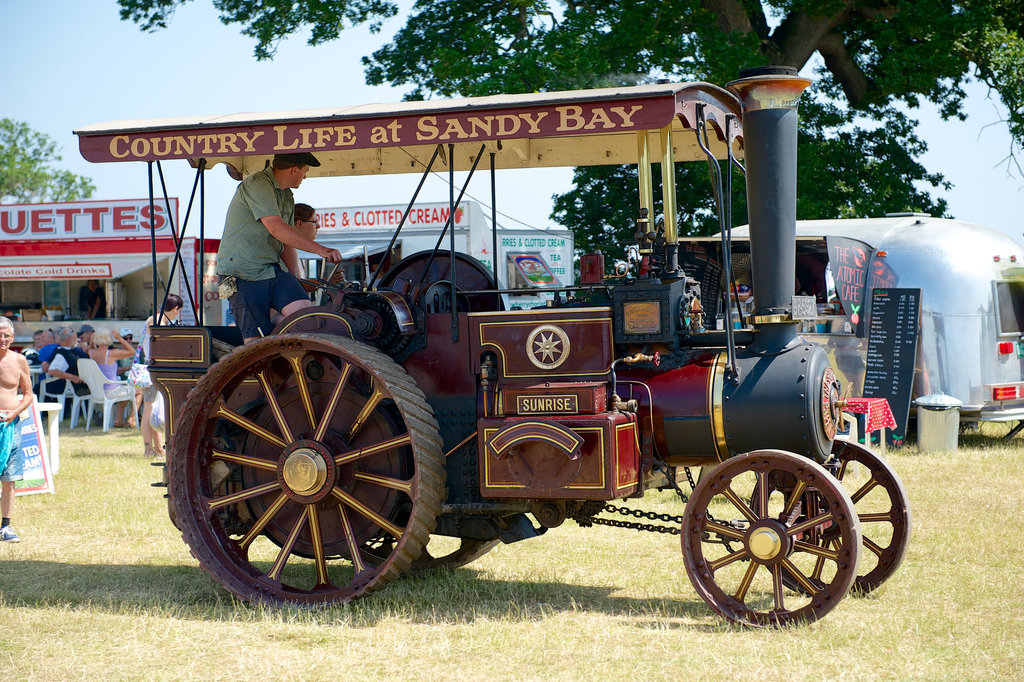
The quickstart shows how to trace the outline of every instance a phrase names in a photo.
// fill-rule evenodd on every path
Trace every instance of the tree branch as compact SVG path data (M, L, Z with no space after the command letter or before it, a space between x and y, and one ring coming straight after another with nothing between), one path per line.
M702 6L716 16L718 28L726 33L738 32L743 33L756 32L764 38L764 34L757 32L755 26L741 0L701 0Z
M837 32L830 32L819 41L817 49L824 59L826 67L836 78L843 90L850 104L854 107L859 107L863 105L871 88L871 84L849 53L844 42L842 35Z
M820 44L835 28L850 17L849 5L844 9L826 16L811 16L802 11L795 11L789 14L773 33L770 40L763 44L762 51L776 63L792 66L798 69L803 67L816 50L820 50Z

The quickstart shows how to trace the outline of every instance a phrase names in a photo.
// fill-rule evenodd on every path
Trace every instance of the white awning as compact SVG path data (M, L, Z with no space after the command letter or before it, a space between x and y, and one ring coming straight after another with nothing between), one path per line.
M78 256L70 263L55 256L33 259L20 258L14 259L0 258L0 280L56 280L79 279L117 279L152 265L151 256L125 258L112 254L102 255L98 254L94 256ZM168 254L158 254L158 262L169 258Z

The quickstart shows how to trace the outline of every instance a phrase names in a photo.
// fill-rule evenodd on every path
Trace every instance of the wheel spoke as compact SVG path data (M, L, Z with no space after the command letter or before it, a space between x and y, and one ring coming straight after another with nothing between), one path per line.
M337 488L333 488L331 493L358 513L372 521L394 537L400 539L404 530L393 524L350 494Z
M796 580L807 593L812 596L816 595L819 590L787 557L782 560L782 566L790 575L795 580Z
M732 489L730 484L723 490L722 495L727 498L749 522L753 523L761 519L751 509Z
M264 392L267 403L270 408L285 443L291 443L294 439L290 428L282 410L277 400L276 393L271 385L265 369L258 372L256 376Z
M893 523L892 513L890 512L867 513L858 515L861 524L868 523L879 523L883 522L888 523Z
M748 590L753 581L755 575L759 566L758 563L751 561L748 566L741 581L740 582L734 595L735 599L745 603L745 597Z
M280 582L280 577L286 563L303 528L306 524L307 518L306 514L302 514L296 520L293 526L281 548L274 563L266 575L271 579Z
M249 499L251 499L279 489L280 485L276 480L267 483L242 490L232 494L207 500L208 510L212 510Z
M865 535L862 539L863 546L872 552L880 558L885 550Z
M351 442L362 428L368 418L385 396L383 392L374 383L374 389L373 393L363 406L346 433L345 438L346 442Z
M709 567L713 572L736 561L749 557L749 553L745 547L729 554L714 561L709 561L708 563Z
M329 589L334 587L329 578L326 558L324 550L323 541L319 520L318 508L314 503L306 507L307 524L310 530L310 536L314 552L314 557L317 575L317 580L316 589Z
M838 561L838 552L813 544L800 541L794 541L794 548L798 551L806 552L815 556L833 560L834 561Z
M357 480L363 481L403 492L412 497L413 495L413 480L404 480L366 472L360 472L356 471L353 477Z
M407 433L402 435L394 437L373 445L344 453L335 457L335 463L339 466L356 460L390 450L411 443L411 435Z
M285 448L288 444L278 436L243 416L221 403L217 408L215 416L224 418L263 439L280 448Z
M784 585L782 577L782 569L780 564L773 564L771 568L775 611L783 611L785 607L784 604Z
M851 494L851 499L855 504L865 497L872 489L879 485L879 482L872 476L869 480L862 485L855 493Z
M344 505L337 505L338 513L353 564L354 570L357 575L365 570L366 566L362 559L359 546L356 540L354 532L345 510Z
M315 432L314 439L319 441L323 439L326 433L327 429L333 418L341 397L345 389L352 370L352 365L348 363L343 363L340 373L322 417L321 421Z
M756 482L757 498L757 509L760 513L762 519L768 516L768 503L770 495L770 491L767 482L767 477L766 472L761 471L756 473L757 483Z
M243 550L247 550L252 541L261 534L263 530L270 521L280 510L288 500L287 495L282 492L257 520L245 535L238 543Z
M300 358L297 355L291 354L287 358L292 367L298 389L300 394L300 398L304 407L308 419L309 429L312 430L316 428L316 422L312 400L307 381L305 376L302 371Z
M788 527L787 532L790 536L794 536L830 521L835 521L833 513L830 510L815 517L808 519L801 523Z
M815 562L814 569L813 569L811 577L820 583L826 563L826 559L822 556L817 556Z
M789 517L792 513L797 504L801 499L807 487L806 483L802 480L798 480L786 503L783 513L783 517Z
M744 532L729 526L713 521L708 521L705 525L705 530L709 532L713 532L719 535L738 540L742 540L745 536Z
M276 471L277 467L277 463L272 461L239 453L215 449L212 449L211 454L212 458L231 462L252 468L269 471Z

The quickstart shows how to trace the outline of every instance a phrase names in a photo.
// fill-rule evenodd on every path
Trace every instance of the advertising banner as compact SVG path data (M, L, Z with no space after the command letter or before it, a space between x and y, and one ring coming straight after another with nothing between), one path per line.
M147 199L0 205L0 241L38 241L98 239L150 238L150 225L155 226L157 237L172 236L171 220L177 227L178 200L172 197L169 201L171 214L169 221L167 207L161 200L152 207Z
M844 310L852 325L856 336L861 337L865 336L865 321L867 317L865 292L869 265L873 250L868 244L851 238L834 236L826 236L829 259L829 265L835 283L836 291Z
M54 493L54 483L46 451L46 440L43 436L40 417L35 401L23 412L19 423L22 433L22 450L24 457L24 479L15 483L16 495L22 495L38 493Z

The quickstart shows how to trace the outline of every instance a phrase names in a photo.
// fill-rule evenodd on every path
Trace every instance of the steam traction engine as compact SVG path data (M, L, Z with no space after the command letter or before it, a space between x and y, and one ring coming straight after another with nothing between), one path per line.
M700 596L726 619L755 625L817 619L832 609L851 587L870 591L897 569L909 540L910 514L905 492L893 471L867 449L835 439L842 393L822 349L799 341L790 312L794 266L796 103L807 82L786 70L754 70L725 90L697 84L560 94L599 97L604 109L554 95L520 111L521 136L491 145L491 163L518 154L521 164L555 156L567 166L586 162L558 148L559 134L585 134L628 122L635 128L605 140L608 161L628 152L640 163L641 207L637 238L642 262L630 280L606 280L598 256L584 256L582 284L563 289L547 308L506 311L495 279L484 265L451 249L408 256L367 286L324 286L320 305L285 318L266 338L233 348L228 327L158 328L153 331L153 375L168 396L173 430L167 472L170 513L198 561L225 588L243 599L266 603L331 604L376 591L405 572L464 565L497 545L532 538L571 519L584 526L601 523L611 501L641 497L653 489L674 490L687 503L678 523L686 572ZM732 163L741 144L746 168L755 303L751 329L705 331L700 286L678 266L672 165L680 157ZM661 151L665 229L649 227L651 165ZM483 98L463 106L480 121L510 115L507 103ZM647 95L668 92L672 109L662 122L647 121ZM311 146L329 170L349 164L342 156ZM542 134L546 110L561 127ZM424 134L441 130L442 107L432 121ZM445 130L472 130L466 118ZM729 202L718 180L720 207Z

